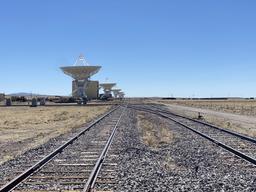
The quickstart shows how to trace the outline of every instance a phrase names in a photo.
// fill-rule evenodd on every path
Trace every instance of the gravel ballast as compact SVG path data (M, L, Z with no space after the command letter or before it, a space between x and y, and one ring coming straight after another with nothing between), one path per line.
M256 179L256 167L238 158L226 151L210 142L170 121L168 121L154 115L146 114L146 117L154 119L156 129L160 121L164 121L170 128L174 135L174 140L169 144L162 144L156 149L143 144L138 132L136 118L137 112L131 109L128 111L129 117L126 122L119 130L123 135L123 140L120 144L119 156L120 160L118 172L119 183L117 191L255 191Z

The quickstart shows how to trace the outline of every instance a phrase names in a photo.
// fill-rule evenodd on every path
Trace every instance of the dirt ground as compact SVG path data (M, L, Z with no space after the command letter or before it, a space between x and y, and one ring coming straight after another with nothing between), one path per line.
M256 100L159 100L157 101L166 104L172 104L197 108L214 110L215 111L223 112L232 113L240 115L252 116L256 117Z
M204 120L213 124L226 128L236 131L240 133L248 135L254 137L256 137L256 117L254 116L246 115L242 115L237 112L228 112L224 110L220 110L219 102L220 104L221 102L223 107L225 102L225 101L221 101L212 102L212 106L209 110L210 107L205 107L204 109L204 105L200 105L200 108L194 106L198 106L200 102L196 101L173 101L175 102L169 101L170 102L162 101L157 101L157 103L163 103L167 106L168 106L170 110L176 113L194 118L198 118L198 111L203 116ZM236 106L241 106L240 109L244 108L245 109L248 104L247 101L239 101L236 105L235 101L229 102L231 101L226 101L228 103L225 105L231 105L231 103ZM244 103L246 107L241 107L242 103ZM215 103L216 107L213 107ZM218 108L219 110L215 110Z
M2 163L17 156L18 155L23 153L29 149L36 147L46 142L50 139L70 131L73 129L81 127L84 124L104 113L111 108L108 106L82 107L71 106L69 107L38 107L34 108L28 107L0 107L0 163Z

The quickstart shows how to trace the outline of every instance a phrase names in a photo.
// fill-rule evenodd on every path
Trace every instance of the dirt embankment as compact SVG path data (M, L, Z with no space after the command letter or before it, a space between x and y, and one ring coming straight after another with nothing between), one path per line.
M46 142L50 139L58 136L79 127L107 111L110 107L103 106L91 107L76 107L39 107L35 108L25 107L19 107L1 108L0 115L0 163L13 158L18 155L30 149L38 146Z

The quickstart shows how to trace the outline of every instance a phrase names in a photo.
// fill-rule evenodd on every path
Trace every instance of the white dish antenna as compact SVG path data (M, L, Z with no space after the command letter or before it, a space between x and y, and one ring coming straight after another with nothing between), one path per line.
M119 93L120 93L121 89L113 89L111 90L113 93L115 98L117 98Z
M116 83L101 83L100 86L101 87L105 90L111 91L111 90L115 85L116 87Z
M72 89L72 95L76 97L79 97L86 98L87 96L85 92L85 91L87 87L89 78L100 70L101 66L90 66L87 61L86 63L85 57L81 54L80 55L76 61L75 62L73 66L69 66L61 67L61 70L67 75L71 77L75 80L75 87L73 91Z

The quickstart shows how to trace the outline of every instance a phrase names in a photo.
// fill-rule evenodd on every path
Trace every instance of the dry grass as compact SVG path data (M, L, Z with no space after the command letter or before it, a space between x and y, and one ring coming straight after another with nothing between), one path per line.
M12 107L0 108L0 163L13 158L18 155L30 149L38 146L46 142L51 138L53 138L70 131L73 129L80 127L87 122L102 114L110 108L106 106L88 107L79 107L71 106L69 107L39 107L35 108L25 107Z
M171 143L173 139L173 135L168 126L163 122L157 121L156 119L152 119L152 117L148 116L144 113L141 112L137 117L139 130L143 143L151 147L156 148L161 145L164 144Z
M208 109L223 112L233 113L235 114L251 116L256 116L256 101L254 100L159 100L158 102L166 104L173 104L192 107L206 109Z
M151 115L141 112L137 115L138 128L139 128L140 135L142 142L151 148L151 149L156 150L161 146L172 143L174 140L174 136L170 129L168 124L157 117L152 117ZM161 157L161 160L158 161L159 166L163 169L167 171L172 171L172 170L177 168L177 167L174 160L173 159L170 155L171 154L165 154L167 155Z
M177 168L177 165L176 165L174 160L173 159L170 155L169 153L168 155L164 156L162 162L161 160L160 166L164 169L168 171L172 171L173 169Z

